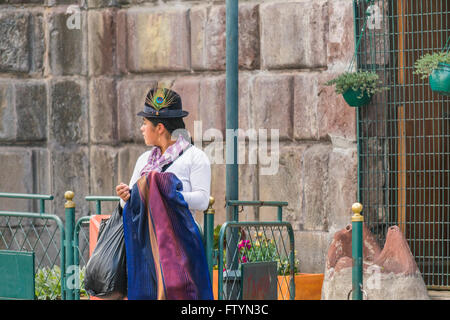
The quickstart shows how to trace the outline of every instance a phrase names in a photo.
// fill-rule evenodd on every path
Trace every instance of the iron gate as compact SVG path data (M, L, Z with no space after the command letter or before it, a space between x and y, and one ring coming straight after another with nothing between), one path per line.
M355 39L362 39L356 50L356 63L359 70L375 71L390 90L375 96L369 106L357 109L357 124L359 167L359 200L365 207L365 221L383 247L388 226L398 225L405 235L425 282L429 288L449 289L450 257L450 98L430 91L429 83L413 73L415 61L423 54L442 51L450 34L450 3L446 0L373 0L369 1L354 1Z

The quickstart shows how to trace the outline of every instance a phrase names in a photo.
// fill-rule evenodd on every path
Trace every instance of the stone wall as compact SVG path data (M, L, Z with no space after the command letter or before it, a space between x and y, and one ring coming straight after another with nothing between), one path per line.
M184 108L191 113L186 119L189 131L194 132L194 120L201 121L201 135L205 147L211 144L207 129L214 128L225 135L225 1L214 1L72 0L0 0L0 164L0 191L51 194L56 197L48 210L63 216L64 191L74 190L78 218L94 207L83 200L86 195L114 195L114 186L121 181L128 183L136 158L146 149L139 131L141 119L135 115L142 107L146 91L158 82L170 85L182 95ZM333 234L350 222L352 204L356 198L357 156L355 138L355 111L323 83L348 67L353 51L353 31L352 0L282 1L239 1L239 127L243 129L279 129L279 169L274 175L259 174L263 164L246 162L240 165L240 198L289 201L283 216L293 224L301 272L323 272L327 249ZM225 164L214 163L212 167L212 194L216 199L216 223L225 222ZM277 212L262 209L254 211L244 210L243 219L253 219L256 213L262 219L273 219ZM1 200L2 209L36 209L36 205ZM202 222L202 214L197 212L197 219ZM247 138L247 152L252 142Z

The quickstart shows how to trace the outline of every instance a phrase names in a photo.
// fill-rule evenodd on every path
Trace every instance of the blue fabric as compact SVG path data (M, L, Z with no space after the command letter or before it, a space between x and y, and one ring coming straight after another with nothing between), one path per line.
M213 299L212 288L203 244L200 233L196 224L181 193L182 183L174 174L153 172L140 179L145 179L145 183L136 183L132 189L130 199L126 204L123 211L123 222L127 264L128 300L158 299L158 292L164 291L162 299ZM153 245L156 250L152 250L151 235L157 240ZM158 270L161 270L161 281L158 282Z

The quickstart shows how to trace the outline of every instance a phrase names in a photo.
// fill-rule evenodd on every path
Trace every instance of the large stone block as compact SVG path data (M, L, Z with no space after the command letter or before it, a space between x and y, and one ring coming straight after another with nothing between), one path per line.
M95 78L91 79L89 91L90 103L89 109L90 135L91 142L96 143L114 143L117 139L117 102L115 80L108 78Z
M323 273L325 266L328 246L330 241L330 237L328 232L316 231L295 231L295 249L297 253L295 258L299 260L299 272L306 273Z
M84 82L76 80L53 80L50 87L51 97L50 124L50 135L51 141L64 146L74 144L87 143L88 139L88 115L86 99L87 95L87 88Z
M208 77L203 79L200 84L199 114L199 120L201 121L203 133L208 130L214 130L222 133L224 139L225 137L226 116L225 99L226 95L225 80L225 76L219 76L215 77Z
M303 226L304 230L324 231L328 231L328 221L330 212L328 211L327 202L329 190L329 179L330 173L328 167L330 154L332 150L331 146L327 144L315 144L305 150L303 157L303 189L301 194L302 200L302 204Z
M14 88L12 82L2 81L0 83L0 140L12 141L16 139L17 124L15 110L15 106L13 97L14 95Z
M293 85L292 76L288 75L262 75L256 77L253 82L252 93L252 97L250 109L254 119L254 128L258 130L261 129L278 129L280 139L291 139L293 130Z
M43 148L21 148L3 147L0 152L0 162L3 164L0 173L0 192L26 193L51 194L50 173L48 151ZM0 198L0 210L24 211L39 212L39 202L32 200L21 200L17 199L11 200ZM46 201L46 212L52 212L53 209L51 201Z
M32 148L33 164L33 193L44 194L52 194L51 181L51 176L50 163L49 152L47 148ZM46 208L48 208L47 212L53 212L53 207L50 201L46 203Z
M354 34L353 9L353 3L345 0L329 1L329 33L327 47L327 60L328 70L341 72L346 71L354 53L354 47L355 43Z
M225 70L225 49L226 45L225 32L225 15L224 10L220 10L223 6L201 6L199 7L195 7L190 10L191 34L191 50L192 68L196 70L205 70L209 69L214 70Z
M157 85L156 80L123 80L118 83L117 88L117 98L118 100L117 115L118 137L120 142L129 142L133 141L143 143L144 141L140 129L142 122L142 117L138 117L137 113L143 110L146 95L149 89Z
M326 198L328 217L328 229L332 232L344 228L351 220L352 213L351 208L352 204L357 201L357 190L358 186L357 179L357 163L358 159L357 155L356 144L351 148L344 148L334 147L329 155L328 174L328 190Z
M122 182L126 184L129 184L131 178L135 167L136 162L140 155L141 155L150 148L143 144L138 146L134 145L129 145L119 149L118 154L118 183Z
M33 176L32 151L28 148L14 148L2 147L0 153L0 163L2 163L2 168L0 171L0 192L25 193L33 193ZM28 200L6 199L0 198L0 210L9 211L7 210L18 211L30 211L32 208L32 203Z
M128 70L132 72L178 71L186 71L190 69L188 9L178 7L171 9L161 10L137 8L128 10L127 17L127 60Z
M319 132L319 125L317 112L318 102L318 73L314 72L309 72L307 73L300 73L294 76L294 95L293 126L293 134L295 139L304 140L317 140Z
M17 139L26 141L39 140L45 140L47 136L47 88L46 83L39 81L27 81L25 82L20 82L15 84L15 105L17 120Z
M284 201L288 202L288 206L283 208L283 219L292 223L294 230L302 230L304 221L303 213L304 209L303 201L304 187L304 177L303 160L305 151L308 147L305 145L297 145L295 146L281 146L279 152L279 158L274 160L279 161L277 172L273 175L259 175L259 196L261 201ZM272 220L276 219L276 208L261 208L260 211L261 220Z
M257 164L251 164L247 162L239 165L239 200L245 200L254 201L259 200L259 183L258 168ZM260 220L260 212L259 207L245 206L243 207L239 207L239 221L256 221ZM247 148L248 150L248 145L240 147L243 148Z
M249 74L241 73L239 76L239 86L238 109L238 128L242 130L239 135L240 140L246 139L251 140L256 139L252 133L257 131L258 128L255 126L254 115L251 108L251 85L253 78Z
M30 14L26 12L0 12L0 71L28 72L30 67L29 62L30 47L29 38L29 27Z
M46 83L42 81L29 80L31 81L22 81L0 82L0 139L8 141L15 140L25 141L41 140L45 140L47 136L47 94Z
M97 195L115 195L115 187L118 183L118 151L110 147L98 146L91 146L90 155L90 175L91 193Z
M56 146L50 150L50 162L52 181L52 188L55 199L54 198L55 213L61 217L64 216L64 206L65 200L64 195L65 191L72 190L75 194L74 201L76 205L76 214L77 218L88 214L89 210L89 204L85 201L85 197L90 194L89 185L89 151L87 147L61 148Z
M222 224L227 221L226 204L226 163L215 163L213 158L210 157L211 165L211 194L215 199L215 203L213 206L215 213L214 221L215 225ZM252 164L244 163L239 165L239 200L259 200L258 180L257 171L257 164ZM239 221L254 221L258 218L259 211L253 207L239 207ZM197 211L197 221L203 221L203 213ZM207 145L203 149L208 156L209 154ZM225 151L224 149L221 156L225 157Z
M16 11L7 11L0 13L0 72L38 72L42 71L43 65L43 56L45 51L42 13L31 13L20 10Z
M92 146L90 149L90 192L92 195L103 196L116 196L115 187L119 184L118 177L119 172L118 167L118 150L110 147ZM102 202L102 212L112 212L119 202ZM91 210L94 210L94 204L91 205Z
M225 70L226 50L226 6L200 6L192 8L190 12L191 30L191 56L193 69L202 70ZM259 67L259 18L258 5L252 4L241 4L239 8L239 67L245 69L254 69Z
M51 10L48 16L49 48L48 52L50 71L53 75L86 75L87 69L87 23L86 12L81 10L70 13L66 13L67 7L59 7Z
M89 74L94 76L103 75L110 75L115 74L115 47L116 27L115 23L116 11L115 9L108 9L100 11L88 11L88 44L89 70Z
M45 30L44 28L45 24L44 17L42 13L32 13L30 16L30 26L32 30L29 37L31 50L30 57L30 73L43 73L44 67L44 59L46 47L45 40Z
M328 1L319 1L290 2L280 3L273 3L261 4L260 9L261 31L261 59L262 67L266 69L273 69L321 67L326 66L327 60L328 14Z
M226 186L226 170L224 164L216 164L212 163L211 166L211 196L215 198L215 202L213 206L215 210L214 223L215 225L219 224L223 224L226 220L226 210L225 206L226 204L225 200ZM197 219L201 218L201 214L197 215Z
M115 43L116 53L116 63L117 71L121 73L126 73L127 69L127 39L128 35L127 28L127 10L118 10L116 14L115 31L116 39Z
M199 120L199 116L200 83L200 79L196 77L182 77L176 79L173 84L171 88L179 94L182 100L182 105L183 109L189 112L188 116L184 118L185 125L190 134L193 139L195 139L194 132L194 122Z

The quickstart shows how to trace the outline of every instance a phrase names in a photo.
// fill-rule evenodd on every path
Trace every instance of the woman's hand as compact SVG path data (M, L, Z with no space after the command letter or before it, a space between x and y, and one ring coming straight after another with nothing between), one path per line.
M120 184L116 186L116 194L125 202L129 200L130 196L130 191L129 186L121 182Z

